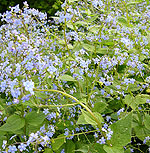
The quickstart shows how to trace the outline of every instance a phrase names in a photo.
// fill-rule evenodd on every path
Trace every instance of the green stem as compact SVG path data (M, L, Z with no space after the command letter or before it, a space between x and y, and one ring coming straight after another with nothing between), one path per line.
M74 100L89 112L90 114L96 122L99 129L102 129L102 126L98 119L96 117L90 109L85 105L77 99L69 94L66 93L58 90L50 89L35 89L34 87L34 91L45 91L52 92L61 93L61 94Z
M36 105L35 103L36 107L43 107L41 108L48 107L66 107L78 105L78 103L72 103L74 104L70 104L60 105Z

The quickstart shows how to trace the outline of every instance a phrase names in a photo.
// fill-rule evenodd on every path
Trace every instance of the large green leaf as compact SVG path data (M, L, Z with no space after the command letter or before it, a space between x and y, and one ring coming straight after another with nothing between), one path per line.
M124 100L125 104L126 104L132 108L134 111L138 106L140 104L145 104L147 99L149 99L149 95L143 94L139 95L135 96L137 97L130 96L132 95L127 95Z
M135 98L135 101L137 105L141 104L145 104L147 99L150 99L150 96L146 94L139 94L141 95L137 95Z
M53 153L52 149L48 148L46 148L44 152L45 153Z
M67 0L71 3L72 2L78 1L79 0Z
M85 43L82 44L82 45L85 50L86 48L86 50L94 52L95 47L92 45Z
M38 113L35 111L31 111L33 112L29 112L25 117L26 120L28 124L35 126L39 125L40 124L44 121L45 117L45 114L42 112Z
M108 50L108 48L97 48L96 51L96 53L103 54L107 54Z
M130 95L125 96L125 100L124 98L125 105L126 104L132 108L134 111L136 109L137 105L134 100L134 97Z
M128 23L126 18L122 16L123 17L118 17L117 19L120 24L127 26L128 24Z
M112 147L104 145L104 147L103 147L106 152L109 153L124 153L124 148L122 147Z
M63 81L76 81L72 76L65 74L63 75L58 78L59 79Z
M104 112L106 108L108 105L107 103L102 102L98 102L94 104L93 112L94 111L95 112L99 112L100 113Z
M75 145L73 141L71 140L67 140L67 142L65 146L65 153L74 153L75 149Z
M77 151L75 152L89 153L105 153L107 152L103 149L103 145L96 143L95 144L85 145L78 149L74 151Z
M87 122L84 117L83 114L81 114L78 119L76 124L85 124L90 124L88 123Z
M77 120L77 124L86 124L97 125L97 123L94 119L92 115L88 112L82 109L82 111L81 109L82 113L79 117L78 122ZM100 123L103 122L103 118L100 113L96 112L93 112L94 116L98 119Z
M96 121L95 121L91 115L89 114L90 113L82 109L82 111L81 109L82 113L79 118L77 122L77 124L86 124L97 125Z
M59 135L57 138L56 138L52 144L52 148L55 152L56 151L63 145L65 141L64 134Z
M25 119L20 117L20 116L13 114L15 115L11 115L10 118L9 116L5 124L0 127L0 131L8 131L6 132L12 131L10 132L16 131L24 127L25 123Z
M146 126L142 126L141 125L134 127L134 130L136 135L139 139L143 141L145 138L145 137L150 136L150 130L146 128L144 127Z
M118 147L122 147L126 145L131 142L131 132L132 128L131 127L132 117L132 113L129 113L127 116L112 124L110 127L113 132L113 133L112 137L110 141L111 141L112 146Z
M142 1L137 0L139 1L129 1L126 5L127 7L138 4L144 1L140 0Z
M102 123L104 120L101 114L97 112L93 112L93 113L100 123Z
M150 115L149 115L146 113L145 112L144 124L146 128L150 130Z
M89 22L92 22L96 20L99 16L99 14L93 14L95 15L90 15L92 16L85 21Z
M36 91L34 92L35 96L39 97L43 99L47 99L48 97L45 93L38 91Z

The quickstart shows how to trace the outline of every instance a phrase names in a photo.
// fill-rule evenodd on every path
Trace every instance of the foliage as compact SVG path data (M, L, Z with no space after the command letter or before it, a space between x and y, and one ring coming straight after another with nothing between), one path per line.
M1 20L3 24L0 28L0 114L1 121L0 130L0 151L13 153L18 152L71 153L75 152L86 153L111 153L148 152L150 143L150 112L149 108L150 100L149 92L150 84L149 52L150 46L150 31L149 22L150 18L149 1L144 0L132 1L109 0L103 1L99 0L86 0L82 1L74 0L68 0L61 5L62 10L57 12L53 18L53 22L47 22L47 14L34 9L30 9L26 1L21 10L18 5L1 15Z
M29 0L27 1L31 8L39 9L39 10L43 12L47 12L48 14L48 16L54 15L55 14L57 10L61 8L61 4L65 1L61 0L41 0L43 1L39 0ZM9 6L14 6L18 4L21 6L19 7L23 7L23 1L17 0L0 0L0 12L6 12L4 11L9 10Z

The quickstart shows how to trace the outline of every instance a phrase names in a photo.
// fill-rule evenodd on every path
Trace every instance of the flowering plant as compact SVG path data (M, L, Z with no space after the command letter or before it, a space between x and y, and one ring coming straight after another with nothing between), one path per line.
M74 0L68 0L63 3L61 12L57 12L55 17L51 17L51 21L47 19L46 13L42 13L35 9L30 9L26 1L24 6L21 10L18 5L1 15L1 20L3 24L0 28L0 111L1 116L0 139L1 152L42 152L46 153L81 152L86 153L90 152L109 153L126 153L136 151L145 152L149 150L150 131L149 116L150 88L150 70L149 65L150 33L149 20L150 18L149 1L141 0L131 2L126 0L123 1L117 0L106 1L102 0L86 0L82 1Z

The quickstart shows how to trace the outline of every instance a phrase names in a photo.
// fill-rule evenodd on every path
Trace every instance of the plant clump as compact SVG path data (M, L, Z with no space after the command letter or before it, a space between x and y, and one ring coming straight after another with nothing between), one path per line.
M150 143L150 112L149 108L150 100L150 58L149 54L150 44L150 8L149 1L145 0L132 1L126 0L67 0L62 5L62 10L57 12L49 21L46 14L30 8L25 1L24 6L21 10L18 5L0 15L2 24L0 27L0 117L0 152L5 153L25 152L64 153L78 152L89 153L109 153L148 152Z

